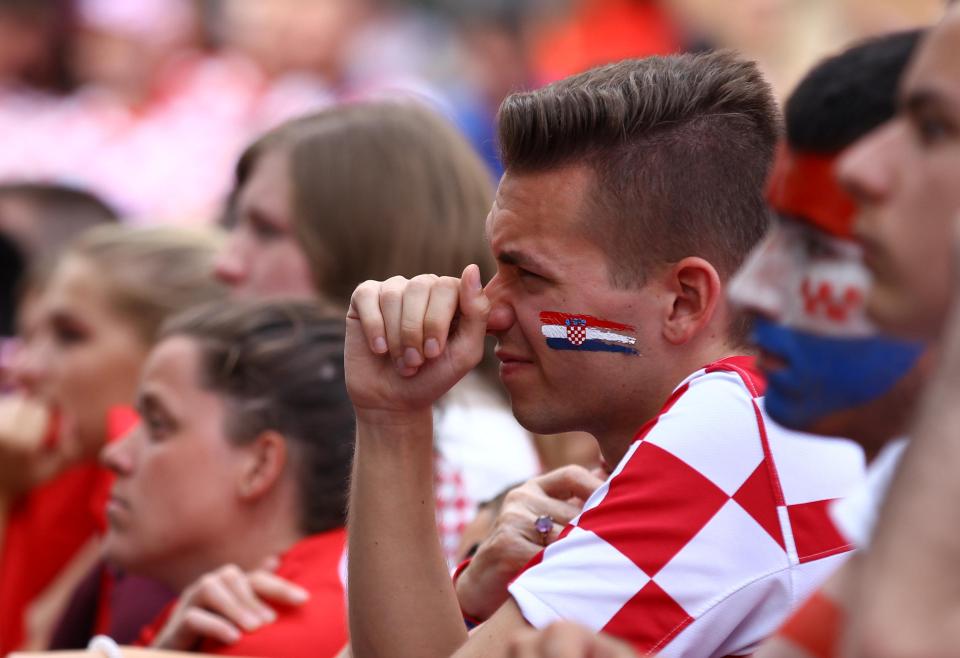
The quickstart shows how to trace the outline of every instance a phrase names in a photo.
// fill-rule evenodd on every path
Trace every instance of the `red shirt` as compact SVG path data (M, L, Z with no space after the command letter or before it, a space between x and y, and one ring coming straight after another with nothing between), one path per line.
M0 635L0 656L20 647L25 638L24 617L31 603L47 589L73 560L77 554L102 528L102 522L91 505L91 500L101 492L107 472L95 463L71 467L51 481L35 488L15 501L10 508L4 540L0 552Z
M348 641L347 629L344 554L346 542L346 530L341 528L308 537L298 542L282 556L277 575L306 589L311 597L302 606L282 607L266 602L278 612L278 621L243 635L235 644L226 645L210 640L204 640L193 650L206 654L272 658L324 658L334 656L341 651ZM149 644L164 625L175 603L142 633L139 644Z
M106 522L104 508L113 480L112 474L97 463L84 463L69 468L49 481L35 487L11 503L0 552L0 657L20 647L25 640L24 618L31 605L72 563L81 549L105 530ZM130 430L137 421L136 413L125 407L114 407L107 415L107 441L115 440Z

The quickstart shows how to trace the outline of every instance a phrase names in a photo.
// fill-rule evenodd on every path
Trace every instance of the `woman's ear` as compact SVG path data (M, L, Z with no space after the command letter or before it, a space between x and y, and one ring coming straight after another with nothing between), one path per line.
M247 501L255 501L269 493L282 476L287 459L287 443L282 434L273 430L264 430L252 442L243 447L248 453L243 462L238 488L238 494L241 499Z
M716 312L724 293L719 274L711 263L701 257L687 257L668 267L664 274L666 286L673 296L673 302L663 326L663 336L669 342L675 345L685 344L697 336L708 327Z

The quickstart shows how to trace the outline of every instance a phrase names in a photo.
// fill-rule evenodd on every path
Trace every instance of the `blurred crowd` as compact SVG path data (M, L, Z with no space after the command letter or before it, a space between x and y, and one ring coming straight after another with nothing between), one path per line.
M960 3L946 0L0 0L0 477L0 656L58 651L148 658L192 654L277 657L718 658L905 658L956 654L960 535L949 520L960 494L956 399L960 392Z
M782 97L814 60L852 39L928 22L937 12L937 0L743 0L732 4L707 0L420 0L129 0L3 0L0 6L0 131L5 147L0 154L0 180L52 181L91 189L133 222L197 223L216 219L229 184L231 164L251 137L293 116L343 100L403 93L427 98L462 129L496 174L501 173L494 146L493 115L507 93L532 88L603 62L625 57L729 46L758 61Z

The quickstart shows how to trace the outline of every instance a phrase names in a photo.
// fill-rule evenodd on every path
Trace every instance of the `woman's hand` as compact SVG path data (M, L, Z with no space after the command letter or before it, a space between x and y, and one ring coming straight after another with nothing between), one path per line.
M45 446L44 442L54 424L53 415L45 404L17 394L10 394L0 397L0 496L15 496L53 477L71 463L75 457L70 445L61 442L53 446Z
M250 632L277 620L277 613L267 602L288 606L302 605L310 596L304 589L272 573L271 568L277 564L273 561L262 569L246 573L234 565L227 565L205 575L184 591L165 625L157 635L152 646L175 651L189 651L204 639L211 639L227 645L239 640L243 632Z

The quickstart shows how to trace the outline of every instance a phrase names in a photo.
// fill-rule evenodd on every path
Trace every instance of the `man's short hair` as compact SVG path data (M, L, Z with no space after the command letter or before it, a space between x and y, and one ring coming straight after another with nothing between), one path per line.
M823 61L803 78L787 101L785 109L786 138L791 147L800 151L829 154L839 151L895 116L897 91L901 77L923 35L924 30L912 30L877 37L861 42L842 52Z
M739 59L727 51L625 60L572 76L538 90L511 95L503 102L498 117L501 157L508 173L544 171L582 163L592 168L597 182L584 207L586 234L608 253L613 283L624 286L639 285L659 265L698 255L711 262L723 276L732 274L767 227L768 215L762 192L779 132L779 113L771 91L755 64Z

